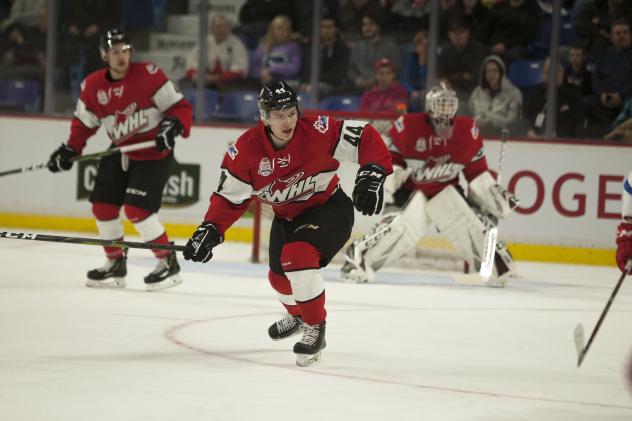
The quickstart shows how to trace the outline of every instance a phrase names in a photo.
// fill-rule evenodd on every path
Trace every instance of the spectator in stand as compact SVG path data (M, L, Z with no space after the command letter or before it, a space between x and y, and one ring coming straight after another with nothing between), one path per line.
M247 0L241 7L239 13L239 25L234 29L233 33L243 41L247 49L252 50L256 48L258 41L265 35L270 23L276 16L291 13L293 0Z
M575 23L575 28L579 41L585 48L586 54L589 60L595 61L602 55L612 46L611 35L611 27L614 20L619 18L632 19L632 2L624 0L594 0L583 7L578 13Z
M465 104L479 81L479 73L481 64L487 55L487 48L470 36L470 28L467 22L458 16L449 21L447 30L448 36L448 41L444 42L440 49L438 63L438 78L446 80L448 84L456 93L460 103ZM464 109L459 112L464 114Z
M480 128L483 135L499 135L503 129L515 129L519 125L522 108L522 95L519 89L514 86L506 76L505 66L502 59L495 55L490 55L483 62L480 73L480 83L474 90L469 99L468 105Z
M351 54L348 71L348 77L357 93L361 93L373 87L375 83L375 78L374 63L381 58L387 58L393 61L397 73L400 68L401 58L400 50L397 44L382 37L380 25L378 21L378 17L370 14L365 14L362 19L362 31L363 39L355 44L351 49Z
M565 68L565 81L570 84L576 86L579 92L582 97L589 96L592 92L592 74L588 69L586 63L586 57L584 53L584 49L580 44L575 44L569 48L568 57L568 63Z
M320 71L319 94L322 96L330 94L334 89L346 86L346 76L349 58L349 48L342 40L337 30L336 21L333 16L326 16L321 19L320 26L320 46L321 50L320 59ZM308 46L305 52L300 80L299 91L303 93L311 93L310 79L311 73L311 46Z
M245 78L248 74L248 53L242 41L231 33L231 24L224 15L213 15L209 22L209 29L210 33L207 37L207 63L205 67L205 84L207 88L217 88ZM180 87L195 87L199 69L198 63L199 47L196 45L190 52L186 60L186 75L179 83Z
M291 21L286 15L278 15L270 23L266 34L262 37L254 54L252 66L252 75L263 84L267 84L277 81L283 80L292 84L292 82L298 83L298 78L301 67L302 57L301 47L299 43L293 39Z
M569 138L577 138L583 130L585 120L583 111L581 105L581 97L577 88L564 80L564 68L559 62L556 68L556 83L558 87L557 96L557 104L556 137ZM547 58L544 63L542 69L543 81L530 90L525 103L525 119L528 125L527 137L539 137L544 135L546 126L548 83L548 73L551 59Z
M312 26L314 11L314 2L310 1L294 1L292 8L292 22L300 34L303 43L309 43L312 36ZM335 20L337 19L339 7L339 0L322 0L321 3L320 17L328 16Z
M429 20L430 2L426 0L393 0L389 12L392 18L393 28L403 36L405 40L409 39L418 31L422 28L428 28Z
M8 18L2 22L0 26L3 31L13 24L19 23L25 26L33 26L37 24L37 18L42 6L47 6L47 0L12 0Z
M91 73L102 68L102 59L98 53L100 37L105 29L119 26L120 20L120 2L116 1L88 0L60 0L60 21L63 34L69 36L70 42L75 48L84 47L88 53L85 55L84 74Z
M362 38L363 17L368 13L374 15L378 15L384 12L379 0L340 0L338 16L339 24L344 39L347 43L351 44Z
M15 23L6 28L6 33L0 41L0 79L20 79L37 80L40 84L44 82L45 69L45 51L37 49L29 35L29 31L22 23Z
M484 44L482 29L485 28L490 9L486 7L478 0L461 0L463 17L469 25L473 38Z
M419 31L412 39L413 50L407 53L404 66L402 72L401 82L407 90L409 94L409 103L408 110L414 112L421 112L425 107L424 102L426 91L427 75L428 45L428 36L426 31Z
M536 37L539 24L540 9L534 0L508 0L508 1L494 4L489 14L484 33L485 44L491 45L491 53L502 57L507 65L512 61L526 58L528 54L528 45L533 42Z
M617 19L612 22L611 31L611 40L613 48L603 55L596 63L592 79L593 95L584 98L584 107L588 118L587 137L601 137L609 130L611 125L621 111L626 100L632 96L632 40L630 32L630 25L626 19Z
M396 70L393 61L388 58L378 59L374 64L376 82L376 86L364 93L361 98L359 111L364 112L400 112L404 110L408 101L408 93L405 87L396 81Z

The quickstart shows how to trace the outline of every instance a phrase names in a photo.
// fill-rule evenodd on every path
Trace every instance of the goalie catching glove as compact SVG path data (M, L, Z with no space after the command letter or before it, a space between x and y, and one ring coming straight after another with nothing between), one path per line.
M616 241L617 247L616 254L616 258L617 264L622 272L625 271L625 267L628 261L628 260L632 259L632 223L625 222L621 222L618 226L617 230ZM632 269L631 271L628 273L632 273Z
M72 159L79 155L75 150L66 144L62 144L58 149L56 149L50 157L47 166L51 172L56 173L62 171L66 171L70 170L73 164Z
M497 183L489 172L485 171L471 181L469 187L468 199L470 199L486 214L493 216L497 221L504 218L515 208L520 204L514 194L506 190Z
M223 242L223 237L212 223L203 222L196 230L186 244L183 254L185 260L191 260L197 262L207 263L213 256L212 249Z
M383 205L384 191L383 186L387 175L385 170L381 166L371 163L363 166L358 170L352 195L353 203L356 209L364 215L371 215L380 213Z
M156 146L159 151L169 150L173 149L175 142L175 138L183 133L184 128L179 120L175 117L168 117L163 120L159 125L159 129L156 138Z

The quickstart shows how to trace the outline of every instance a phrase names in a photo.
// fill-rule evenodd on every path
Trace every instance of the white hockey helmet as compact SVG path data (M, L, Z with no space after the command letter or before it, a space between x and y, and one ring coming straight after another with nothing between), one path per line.
M446 86L442 81L439 85L432 88L428 91L425 97L425 105L426 109L433 121L436 130L440 130L445 129L451 126L452 120L456 114L458 107L458 99L455 92Z

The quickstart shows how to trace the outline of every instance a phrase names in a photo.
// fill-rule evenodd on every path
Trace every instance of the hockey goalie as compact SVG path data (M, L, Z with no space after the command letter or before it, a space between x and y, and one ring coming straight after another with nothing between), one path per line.
M483 261L487 232L514 209L518 204L514 195L501 187L489 171L479 130L474 119L464 116L457 116L458 100L454 91L442 84L431 89L426 96L426 112L403 115L395 121L384 138L393 156L394 172L384 182L384 202L396 212L387 213L371 231L348 246L345 253L346 262L341 269L341 280L358 283L375 281L375 271L386 265L394 263L417 244L430 229L438 231L450 241L468 266L478 272ZM486 283L490 286L503 287L513 270L512 258L505 246L499 241L496 245L492 274Z

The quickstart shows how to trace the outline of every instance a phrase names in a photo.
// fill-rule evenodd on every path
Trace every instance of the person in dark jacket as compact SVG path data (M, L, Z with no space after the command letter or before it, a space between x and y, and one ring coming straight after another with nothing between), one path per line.
M578 137L583 129L585 120L581 104L581 98L576 87L568 83L564 79L564 70L561 64L558 62L556 73L556 83L558 87L556 131L556 136L563 138L574 138ZM527 134L530 137L538 137L544 135L546 126L548 83L548 74L551 60L547 58L542 66L543 81L534 87L529 92L525 105L524 115L529 128Z

